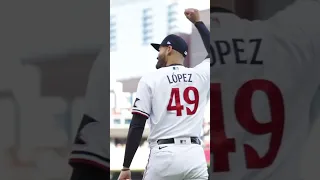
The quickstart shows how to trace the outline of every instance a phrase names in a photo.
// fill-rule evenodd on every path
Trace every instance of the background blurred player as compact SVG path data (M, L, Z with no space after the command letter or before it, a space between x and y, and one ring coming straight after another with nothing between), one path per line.
M85 99L85 111L76 137L74 143L70 157L69 163L73 168L71 180L104 180L110 178L109 171L109 161L110 163L109 154L109 128L110 124L109 120L110 116L107 108L109 105L109 75L108 71L109 67L108 56L109 56L108 49L105 49L98 57L94 63L90 73Z
M164 39L161 44L150 44L159 52L157 65L156 66L157 70L143 77L140 81L137 90L137 96L132 111L133 115L128 134L125 155L122 172L119 177L120 180L131 179L130 170L130 166L141 139L147 118L150 120L150 133L148 139L151 151L148 164L145 171L144 179L149 180L158 180L199 179L208 180L207 166L201 141L199 138L201 133L205 106L208 101L210 72L209 74L209 59L207 59L194 68L187 68L183 66L184 59L187 55L188 47L186 43L181 37L171 34ZM207 42L209 42L209 32L205 26L200 20L200 16L198 11L193 9L188 9L185 13L187 18L195 24L201 34L205 34Z
M216 58L211 67L211 148L213 155L212 163L213 169L212 179L227 180L231 179L262 180L274 180L285 179L296 180L300 179L300 159L305 142L313 123L310 119L311 103L320 83L319 74L319 64L320 30L320 24L316 21L311 21L320 13L320 0L305 0L296 2L266 21L255 21L251 22L241 19L232 13L233 5L232 0L211 1L211 29L212 56Z

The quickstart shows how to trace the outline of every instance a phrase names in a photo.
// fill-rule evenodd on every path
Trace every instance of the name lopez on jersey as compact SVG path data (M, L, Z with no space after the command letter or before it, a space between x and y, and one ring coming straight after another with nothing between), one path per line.
M232 59L236 59L234 63L239 64L261 65L263 65L263 60L261 60L257 59L260 49L262 43L262 39L256 38L258 39L250 39L246 41L244 39L218 40L214 41L210 48L211 54L212 55L211 62L211 67L215 64L218 59L221 65L226 64L226 62L225 58L228 56L232 56ZM247 52L247 49L251 49L251 52Z
M192 79L192 74L188 74L182 73L184 74L172 74L171 76L167 75L167 77L169 84L181 82L193 82Z

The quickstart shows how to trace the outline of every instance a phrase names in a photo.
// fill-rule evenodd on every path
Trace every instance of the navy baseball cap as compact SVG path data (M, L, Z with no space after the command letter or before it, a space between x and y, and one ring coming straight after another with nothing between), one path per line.
M183 55L183 57L186 57L187 55L188 50L188 46L186 42L180 37L176 35L172 34L171 34L164 38L164 39L161 44L151 43L152 46L158 51L159 51L160 46L172 46L172 48Z

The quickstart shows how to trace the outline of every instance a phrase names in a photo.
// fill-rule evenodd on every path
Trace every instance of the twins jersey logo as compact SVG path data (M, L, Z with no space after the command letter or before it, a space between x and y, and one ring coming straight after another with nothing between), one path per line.
M93 123L97 122L97 121L87 115L83 115L83 117L80 125L78 129L77 134L74 141L74 144L81 145L85 145L86 143L84 139L83 138L82 129L83 131L84 127L91 123Z
M141 100L138 98L136 98L136 99L133 106L134 108L138 107L136 105L137 101Z

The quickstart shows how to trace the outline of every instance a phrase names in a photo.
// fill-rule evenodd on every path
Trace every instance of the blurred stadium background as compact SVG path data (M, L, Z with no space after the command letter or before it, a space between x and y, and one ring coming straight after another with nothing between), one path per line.
M92 64L100 50L105 45L108 38L108 25L106 21L109 16L107 1L94 1L76 0L64 1L60 0L54 1L31 0L25 1L8 1L0 7L2 27L0 33L0 45L1 49L0 58L0 143L0 180L67 180L70 173L70 168L67 164L67 158L82 112L82 104L88 76Z
M201 17L209 29L209 0L188 0L168 0L160 2L156 0L150 0L118 1L114 0L111 5L110 26L111 74L110 104L111 118L110 148L112 179L116 179L122 166L125 148L126 137L131 119L131 107L135 98L135 93L138 82L142 75L155 70L156 59L158 53L149 44L153 42L161 42L166 35L171 34L176 34L183 37L189 43L189 50L185 65L189 67L193 67L203 60L207 55L200 36L198 32L188 20L184 17L184 9L191 7L201 9ZM138 180L142 179L143 171L147 163L149 152L148 144L146 140L150 129L146 127L141 144L133 160L131 168L132 170L133 180ZM204 143L204 150L206 154L208 165L210 161L209 136L209 113L208 108L205 118L203 137Z
M17 5L16 1L8 2L0 7L2 17L11 17L11 21L2 21L1 37L0 70L0 172L0 180L68 180L71 170L67 163L67 156L81 118L83 106L83 98L90 68L100 50L106 43L108 27L105 20L109 15L106 9L108 1L85 0L55 1L28 0L22 1ZM200 0L193 0L165 1L161 4L155 0L112 0L111 5L110 29L111 67L110 109L111 139L111 169L115 174L120 170L123 159L125 138L131 118L130 109L138 81L141 76L154 68L156 61L157 53L149 45L150 41L159 42L169 33L175 33L181 35L189 43L190 51L186 62L186 66L192 67L200 62L206 54L198 33L189 22L185 20L182 13L184 8L192 7L201 9L202 17L205 23L209 26L209 2ZM319 176L320 157L319 153L320 147L317 139L320 135L319 122L313 132L306 148L305 157L302 164L304 180L311 180L313 176ZM135 178L139 179L147 162L148 150L145 140L141 145L132 165L135 170ZM264 0L256 0L260 2L260 17L265 18L292 0L279 5L279 0L268 0L268 11L262 8L265 4ZM209 140L208 136L209 130L208 124L209 112L206 113L203 138L207 145ZM206 146L205 151L207 155L209 150ZM146 128L145 139L148 132Z

